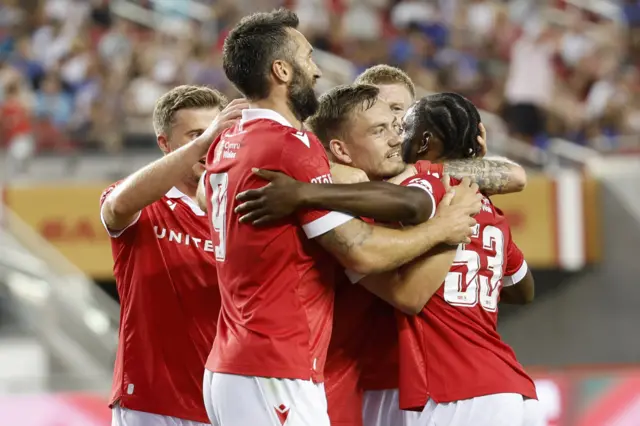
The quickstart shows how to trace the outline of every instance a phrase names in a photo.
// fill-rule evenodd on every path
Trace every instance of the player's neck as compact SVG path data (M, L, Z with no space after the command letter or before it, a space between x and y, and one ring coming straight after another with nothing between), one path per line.
M268 98L257 101L251 102L250 107L253 108L269 109L274 111L278 113L282 116L294 127L298 129L302 129L302 124L300 121L291 110L286 100Z

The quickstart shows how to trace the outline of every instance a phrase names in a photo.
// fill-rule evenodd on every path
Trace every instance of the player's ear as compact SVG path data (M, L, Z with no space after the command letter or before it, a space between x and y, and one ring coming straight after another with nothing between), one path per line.
M166 154L170 153L171 151L168 141L167 137L163 134L161 134L157 136L157 143L163 153Z
M275 60L272 65L272 72L277 80L281 83L285 83L285 84L289 83L292 78L293 74L293 70L289 63L283 60Z
M423 133L422 137L418 150L418 154L422 154L428 151L431 139L432 139L432 135L430 132L426 131L424 132Z
M343 141L335 139L332 139L329 144L329 148L334 157L341 163L348 165L352 164L352 160L347 147Z

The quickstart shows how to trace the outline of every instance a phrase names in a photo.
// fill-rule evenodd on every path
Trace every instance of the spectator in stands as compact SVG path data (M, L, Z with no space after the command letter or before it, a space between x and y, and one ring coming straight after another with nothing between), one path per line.
M195 22L183 4L178 9L169 1L138 1L147 11L150 23L161 16L175 23L159 26L159 33L121 16L111 16L108 0L4 0L0 2L0 61L4 52L9 65L19 71L28 84L21 97L36 89L42 99L41 81L51 73L61 76L64 108L72 104L72 114L63 109L54 120L58 128L71 133L73 139L112 150L133 145L153 147L153 133L148 124L153 103L169 86L185 83L214 85L232 98L238 93L227 81L221 68L219 48L230 26L246 13L269 9L284 4L300 12L301 28L319 49L330 50L351 60L355 72L377 63L389 63L404 68L421 89L429 91L458 91L492 113L502 112L514 134L532 140L539 135L567 137L579 141L636 129L635 97L625 95L623 89L634 85L632 75L640 62L639 1L625 0L618 9L627 27L585 11L568 7L560 0L547 9L548 2L513 2L487 0L194 0L202 4L203 22ZM535 34L525 27L537 20L548 29ZM620 72L624 64L631 64L626 72ZM41 10L31 7L38 2ZM549 19L555 23L549 30Z
M41 88L36 93L35 115L40 119L48 122L60 130L65 130L70 123L74 110L73 98L63 90L60 78L55 73L49 73L42 82Z
M3 88L3 100L0 106L0 141L0 146L5 145L8 149L9 159L12 160L6 163L9 168L9 173L18 173L24 170L27 161L33 154L35 150L35 145L33 131L28 108L24 101L24 96L22 96L21 82L18 76L14 75L8 79Z
M556 29L549 26L545 23L533 23L513 46L511 52L510 68L505 90L505 97L507 104L506 118L514 135L532 142L537 137L544 133L546 124L546 110L550 105L553 93L555 81L553 63L553 57L557 49L558 33Z

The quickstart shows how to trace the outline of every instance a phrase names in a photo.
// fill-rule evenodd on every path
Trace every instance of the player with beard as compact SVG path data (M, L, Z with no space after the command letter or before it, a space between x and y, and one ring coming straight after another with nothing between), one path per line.
M303 130L302 122L318 108L312 85L321 74L312 59L312 47L297 29L298 17L290 11L280 10L269 13L258 13L243 18L227 36L223 50L223 67L228 78L250 102L251 109L243 111L240 123L222 134L208 152L206 172L203 176L215 250L222 305L216 338L206 365L204 397L210 420L218 426L262 426L286 423L292 425L329 425L322 382L325 358L330 336L333 310L333 291L336 269L331 254L346 267L365 274L393 269L441 243L466 241L474 221L470 216L480 209L475 201L466 205L445 207L429 222L404 230L371 226L346 214L310 208L291 218L284 219L267 228L257 228L239 222L231 201L241 192L263 184L251 171L255 167L277 170L306 182L331 182L328 160L322 145L315 136ZM379 219L390 218L419 222L434 209L429 198L416 196L421 190L378 182L348 185L347 202L354 213ZM372 201L374 193L384 204Z
M409 313L419 312L432 293L417 279L398 284L399 276L412 276L417 275L409 270L387 277L368 277L360 282L361 286L339 286L336 290L334 326L326 367L326 388L332 425L360 425L364 414L364 425L397 425L404 421L398 402L398 340L395 316L393 307ZM379 89L370 85L349 85L332 89L321 97L318 112L307 121L324 144L330 158L341 164L347 164L363 169L371 180L379 180L403 172L404 164L395 154L400 152L400 134L380 132L375 129L392 128L397 122ZM261 220L261 215L268 212L279 217L294 206L302 207L311 200L335 208L341 207L334 203L342 186L308 186L303 187L289 186L274 174L262 171L257 175L275 179L272 184L262 189L243 193L238 199L247 202L236 209L247 216L242 220ZM453 259L439 254L428 260L439 266L434 273L444 277ZM509 173L492 171L492 175L481 176L482 182L492 189L498 179L508 183ZM465 161L469 169L485 170L477 165L487 160L470 159ZM367 391L362 405L358 381ZM420 270L429 272L434 269L419 263ZM252 213L251 208L259 209Z
M205 168L201 162L213 140L225 129L239 119L246 102L238 100L228 105L224 96L211 88L195 86L179 86L169 91L158 100L154 111L153 122L158 144L164 154L162 158L142 168L124 180L108 187L102 195L100 215L111 241L114 264L114 273L121 304L119 339L110 401L114 426L167 425L191 426L209 424L202 398L202 382L203 366L215 335L220 305L220 299L207 217L194 202L198 178Z

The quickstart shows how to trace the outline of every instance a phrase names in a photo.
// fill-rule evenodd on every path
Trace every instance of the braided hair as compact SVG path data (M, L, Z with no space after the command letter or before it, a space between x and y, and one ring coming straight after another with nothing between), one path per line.
M443 157L451 159L458 159L475 157L483 150L477 140L480 135L479 125L482 120L477 109L468 99L456 93L440 93L423 97L415 106L418 120L421 128L435 135L443 142Z

